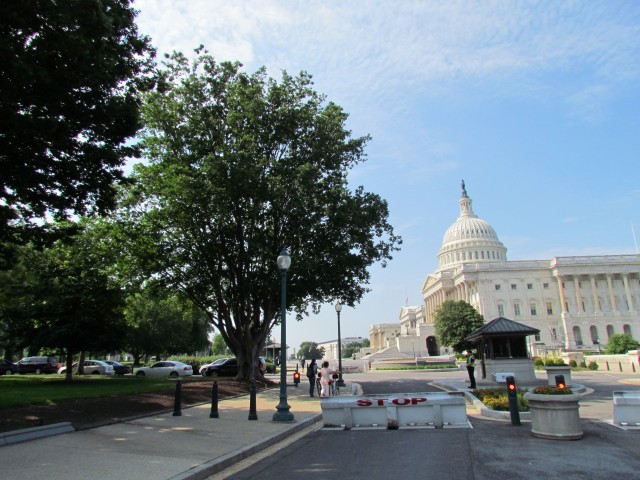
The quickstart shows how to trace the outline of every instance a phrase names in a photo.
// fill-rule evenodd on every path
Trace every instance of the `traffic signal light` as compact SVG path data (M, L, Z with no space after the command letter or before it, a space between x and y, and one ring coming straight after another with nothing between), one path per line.
M517 389L514 376L507 376L506 379L508 397L516 397L517 395Z
M562 389L566 388L565 379L564 380L564 375L556 375L555 378L556 387L560 389Z
M508 396L510 416L512 425L521 425L519 414L518 407L517 393L517 389L515 381L515 377L510 375L506 377L507 390Z
M296 387L300 382L300 373L297 371L296 370L293 374L294 385L295 383Z

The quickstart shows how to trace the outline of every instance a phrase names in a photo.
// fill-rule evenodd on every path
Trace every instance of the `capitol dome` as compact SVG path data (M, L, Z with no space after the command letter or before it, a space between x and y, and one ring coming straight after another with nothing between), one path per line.
M472 201L467 194L464 182L462 180L462 196L459 200L460 214L455 223L448 228L444 236L443 243L438 255L439 263L439 270L447 269L459 264L470 263L507 262L506 249L499 239L493 227L487 222L477 217L472 211Z

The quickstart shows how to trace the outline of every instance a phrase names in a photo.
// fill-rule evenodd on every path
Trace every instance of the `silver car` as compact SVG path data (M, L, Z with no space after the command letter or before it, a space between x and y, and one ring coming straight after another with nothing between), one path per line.
M95 375L114 375L115 372L112 366L103 361L95 360L84 360L84 374ZM76 374L78 370L78 363L74 362L72 366L72 370L73 374ZM66 372L67 367L63 365L58 371L58 373L62 374Z
M137 369L136 376L141 377L149 376L150 377L173 377L171 378L193 375L193 371L192 366L178 361L160 361L149 367L141 367Z

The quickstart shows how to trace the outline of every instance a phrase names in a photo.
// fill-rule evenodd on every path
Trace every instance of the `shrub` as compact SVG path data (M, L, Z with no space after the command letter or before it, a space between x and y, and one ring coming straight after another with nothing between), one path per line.
M570 367L573 368L577 368L578 365L576 360L571 360L570 363Z
M585 360L583 360L580 365L583 368L587 368L587 365Z
M571 389L567 387L563 388L559 388L555 386L545 385L547 386L541 386L534 388L533 393L535 394L556 395L560 395L569 394L573 393Z
M559 358L557 358L556 360L555 358L554 365L557 366L566 366L566 364L563 359Z
M534 362L534 366L537 367L543 367L545 364L544 360L541 358L536 358Z
M495 388L493 389L484 389L480 390L476 389L472 392L488 409L500 411L509 411L509 402L506 388ZM518 411L528 411L528 405L523 396L526 390L518 389L517 394Z
M589 369L592 370L598 370L599 366L598 366L597 362L593 361L591 361L588 366Z
M547 358L544 362L544 365L547 366L555 366L555 359L551 358Z

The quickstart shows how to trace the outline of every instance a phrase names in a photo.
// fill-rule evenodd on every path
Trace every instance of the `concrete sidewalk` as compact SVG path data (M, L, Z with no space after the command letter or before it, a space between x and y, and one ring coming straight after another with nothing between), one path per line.
M288 402L294 415L294 423L276 423L271 420L279 402L280 389L276 388L259 392L256 397L257 420L249 420L249 396L220 400L218 408L219 418L210 418L211 404L182 409L182 416L173 416L172 412L140 418L117 424L43 438L0 448L0 462L3 480L36 480L49 479L82 480L90 478L105 480L170 479L174 480L203 479L320 420L321 416L320 399L308 396L308 382L304 381L297 387L289 386L287 390ZM346 390L350 391L352 384L347 384Z

